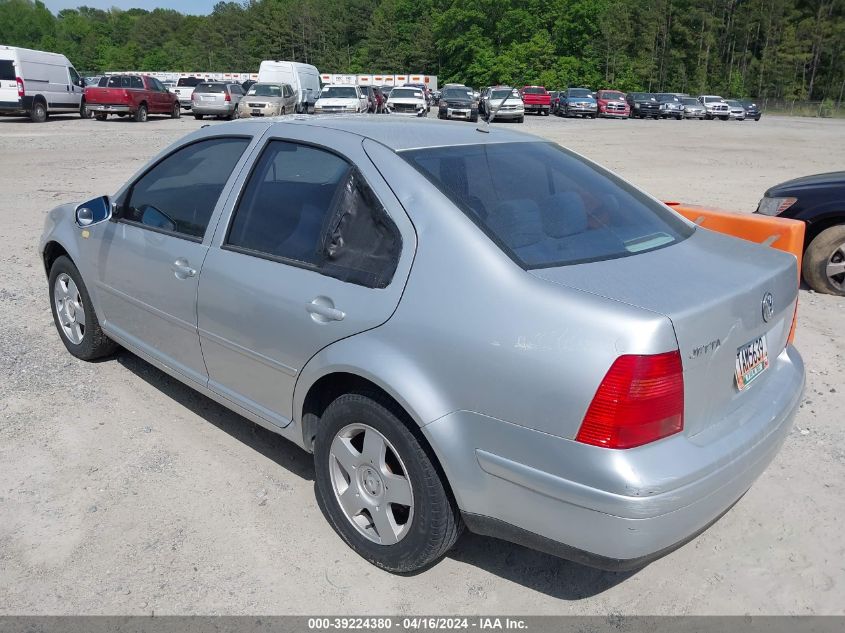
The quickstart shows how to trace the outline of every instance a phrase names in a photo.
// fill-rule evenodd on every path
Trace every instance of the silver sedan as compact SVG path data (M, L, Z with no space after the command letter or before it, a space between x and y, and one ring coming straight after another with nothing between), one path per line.
M798 275L794 256L699 228L612 173L559 146L506 129L476 130L433 121L322 118L286 121L253 119L198 130L163 151L112 195L50 211L39 247L49 284L49 301L60 338L71 355L91 361L125 347L198 391L313 453L317 494L335 531L363 558L391 572L412 572L441 557L456 541L465 527L600 567L619 569L639 567L704 530L740 498L778 452L790 429L804 386L803 361L788 339L796 308Z

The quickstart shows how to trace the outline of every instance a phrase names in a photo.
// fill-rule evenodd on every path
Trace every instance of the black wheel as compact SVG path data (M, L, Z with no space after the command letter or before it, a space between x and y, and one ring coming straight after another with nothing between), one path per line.
M89 111L86 104L83 99L81 103L79 112L81 119L88 119L92 118L93 113Z
M375 395L346 394L332 402L322 416L315 440L314 454L317 492L321 505L335 530L352 549L372 564L391 572L406 573L422 568L444 555L455 543L463 528L457 507L446 490L437 469L423 444L388 405Z
M175 103L172 108L170 116L174 119L178 119L181 118L181 107L179 103Z
M813 239L805 252L802 264L802 273L806 282L817 292L841 296L845 296L845 225L837 225L823 231Z
M145 122L147 119L147 115L148 113L146 104L139 104L138 108L134 114L133 120L136 122Z
M76 267L68 257L62 256L55 260L50 270L49 279L50 304L55 324L64 345L72 355L83 360L93 360L113 353L120 347L102 332L86 287Z
M705 120L712 120L713 117L711 115L707 114L704 117Z
M730 117L728 116L722 116L721 115L720 120L724 121L728 121Z
M760 117L761 118L758 114L758 116L756 116L754 120L756 121L754 122L760 121Z
M196 120L202 120L204 115L195 113L193 115Z
M523 123L524 121L524 115L519 117L518 116L517 121L519 123Z
M42 100L38 100L34 102L32 109L30 113L30 117L31 121L38 123L42 123L47 120L48 116L46 105Z
M108 116L108 114L106 113L102 113L98 112L94 114L95 118L99 121L103 121L107 120Z

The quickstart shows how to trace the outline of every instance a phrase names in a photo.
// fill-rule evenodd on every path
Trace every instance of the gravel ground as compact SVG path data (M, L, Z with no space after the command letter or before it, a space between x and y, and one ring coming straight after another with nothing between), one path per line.
M354 555L329 528L314 500L313 468L308 454L188 389L128 352L95 364L80 363L64 351L50 317L45 279L36 249L45 213L56 204L112 192L159 149L201 124L193 119L95 122L65 116L41 125L0 117L0 487L0 614L310 614L436 613L589 614L845 614L845 538L841 527L845 509L845 394L842 328L845 300L802 290L797 344L806 360L809 386L793 432L773 464L734 509L698 539L635 574L603 573L496 540L467 535L443 561L421 574L401 578L381 572ZM611 168L658 197L751 212L766 187L794 176L845 168L845 121L765 117L759 122L568 120L532 117L518 128L555 140Z

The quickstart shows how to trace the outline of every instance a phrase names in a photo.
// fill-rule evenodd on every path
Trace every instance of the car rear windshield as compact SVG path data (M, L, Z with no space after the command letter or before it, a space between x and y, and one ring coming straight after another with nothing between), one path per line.
M552 143L542 142L519 142L444 147L405 151L401 154L486 233L504 252L525 269L552 267L628 256L671 245L689 236L695 230L668 209L609 172Z
M177 82L177 87L194 87L202 83L201 79L193 77L186 78L180 78Z
M16 77L14 63L12 60L0 60L0 80L15 81Z
M421 91L417 89L403 88L394 88L390 93L390 98L406 98L423 99L423 95Z
M545 88L539 87L526 87L523 91L524 94L535 94L542 95L546 94Z
M335 87L328 87L323 89L320 94L320 98L341 98L354 99L358 97L355 87L333 86Z
M219 83L202 83L197 85L195 89L195 93L225 93L226 89L225 84Z

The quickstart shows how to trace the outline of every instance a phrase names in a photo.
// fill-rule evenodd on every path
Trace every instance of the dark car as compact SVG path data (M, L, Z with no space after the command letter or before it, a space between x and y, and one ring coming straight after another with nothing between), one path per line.
M478 105L474 98L473 92L471 88L464 86L451 86L444 89L441 93L441 97L438 106L438 118L443 119L448 119L457 118L474 122L478 122Z
M368 106L367 113L377 113L379 108L378 99L372 86L359 86L360 89L363 95L367 97L368 102Z
M806 224L802 273L807 284L817 292L845 296L845 171L803 177L782 183L767 190L759 204L756 213L800 220Z
M660 103L658 102L656 97L653 93L639 92L627 93L626 100L629 105L632 118L650 118L659 119L661 115Z
M758 106L756 102L748 99L739 100L743 106L745 110L746 115L745 116L746 120L751 119L755 121L759 121L762 115L762 113Z

